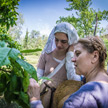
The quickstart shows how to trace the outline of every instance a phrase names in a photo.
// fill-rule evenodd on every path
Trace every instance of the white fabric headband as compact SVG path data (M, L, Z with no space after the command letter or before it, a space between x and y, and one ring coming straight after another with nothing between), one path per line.
M43 53L47 52L45 53L51 53L56 47L55 42L55 38L54 34L58 32L66 33L68 37L68 41L69 45L70 45L76 42L79 38L79 37L76 30L71 24L66 22L62 22L62 23L57 24L53 29L50 34L47 42L45 46L43 51L41 52Z

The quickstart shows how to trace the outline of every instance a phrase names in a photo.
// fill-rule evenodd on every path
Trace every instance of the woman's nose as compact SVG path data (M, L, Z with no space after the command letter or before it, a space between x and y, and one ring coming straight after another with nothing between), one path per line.
M76 61L75 57L72 57L72 62L75 62Z
M58 47L61 46L62 42L61 44L61 41L58 41L57 45Z

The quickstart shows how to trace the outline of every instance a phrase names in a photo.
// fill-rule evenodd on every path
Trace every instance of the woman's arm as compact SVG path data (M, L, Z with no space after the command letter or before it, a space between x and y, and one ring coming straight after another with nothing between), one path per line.
M74 54L73 52L74 48L73 50L73 46L72 44L69 48L69 49L66 55L66 66L67 74L67 78L68 80L72 80L81 81L81 76L76 74L74 66L74 63L72 62L72 58Z
M42 77L44 74L44 70L42 69L37 68L37 74L38 78Z
M37 75L39 79L41 77L44 76L45 68L46 61L45 58L45 54L41 54L41 55L38 62L37 67Z
M30 102L30 107L33 108L43 108L43 106L40 100L40 85L36 82L37 81L31 78L30 81L29 87L28 88L28 92L27 92L29 96Z

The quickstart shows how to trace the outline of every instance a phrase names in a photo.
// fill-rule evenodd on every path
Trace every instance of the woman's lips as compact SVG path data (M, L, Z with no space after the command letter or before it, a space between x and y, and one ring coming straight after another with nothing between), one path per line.
M59 46L58 50L60 50L64 48L60 48Z
M75 68L77 68L77 66L78 65L74 64Z

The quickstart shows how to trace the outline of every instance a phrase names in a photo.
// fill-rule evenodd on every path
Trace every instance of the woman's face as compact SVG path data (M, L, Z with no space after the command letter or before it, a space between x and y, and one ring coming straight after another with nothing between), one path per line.
M62 51L68 50L67 49L69 46L68 42L68 38L66 34L65 33L57 32L59 33L55 33L55 42L57 50Z
M74 57L72 59L72 63L73 61L75 66L76 72L76 73L80 75L84 75L84 76L88 73L90 69L92 64L91 63L92 58L92 54L88 53L87 50L86 50L81 46L83 45L79 43L75 45L74 48Z

